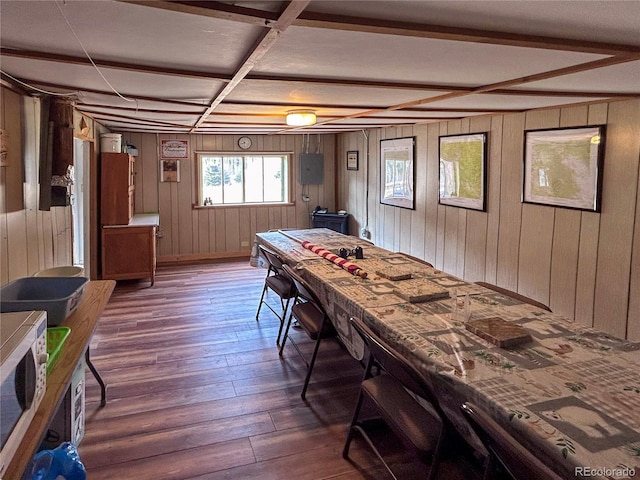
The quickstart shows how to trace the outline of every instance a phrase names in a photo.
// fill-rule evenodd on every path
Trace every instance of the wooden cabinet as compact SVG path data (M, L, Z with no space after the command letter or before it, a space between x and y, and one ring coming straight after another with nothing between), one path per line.
M150 279L152 285L154 284L156 263L156 225L144 225L130 226L106 226L102 228L102 253L103 279L123 280L128 279Z
M155 279L156 255L156 234L159 218L159 214L134 214L135 198L135 158L127 153L116 153L106 152L101 154L100 214L102 229L102 278L115 280L134 279L150 279L152 286Z
M134 157L126 153L101 153L101 225L126 225L130 222L134 212L135 185Z

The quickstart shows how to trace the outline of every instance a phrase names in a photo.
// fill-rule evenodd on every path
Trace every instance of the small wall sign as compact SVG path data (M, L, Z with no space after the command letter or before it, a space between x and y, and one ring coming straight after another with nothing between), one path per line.
M161 140L161 158L166 159L188 159L189 149L188 140Z

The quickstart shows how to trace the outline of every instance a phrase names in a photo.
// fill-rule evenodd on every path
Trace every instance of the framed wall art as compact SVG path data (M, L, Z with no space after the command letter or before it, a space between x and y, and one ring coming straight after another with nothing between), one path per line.
M161 160L161 182L180 182L180 161L176 159L171 159L169 160Z
M486 182L487 132L480 133L440 136L439 141L439 204L482 211L486 210Z
M598 212L600 211L605 132L605 125L584 127L537 130L525 131L523 187L523 202Z
M359 152L357 151L347 151L347 170L358 170L359 168Z
M415 137L400 138L380 141L380 177L381 181L380 190L380 203L403 208L414 209L415 196L414 187L414 161Z

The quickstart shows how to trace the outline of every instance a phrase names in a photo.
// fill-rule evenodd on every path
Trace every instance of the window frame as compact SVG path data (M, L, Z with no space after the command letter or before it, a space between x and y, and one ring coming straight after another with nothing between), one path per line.
M290 151L229 151L207 150L194 151L194 190L193 209L208 208L251 207L257 207L290 206L294 204L292 199L295 186L293 180L293 166L292 164L294 153ZM264 202L217 203L212 205L204 205L202 182L202 171L201 158L204 156L217 156L223 159L230 157L238 158L242 158L243 164L243 187L245 182L244 174L245 164L245 159L249 157L283 157L286 162L287 172L286 177L287 197L281 202L273 202L275 201Z

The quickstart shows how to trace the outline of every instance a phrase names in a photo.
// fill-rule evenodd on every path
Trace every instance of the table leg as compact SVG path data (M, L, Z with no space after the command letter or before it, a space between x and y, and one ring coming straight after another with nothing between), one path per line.
M90 360L90 349L88 346L85 355L85 359L88 366L94 376L98 382L101 388L101 400L100 407L104 407L106 404L106 392L107 386L106 384L97 370Z

